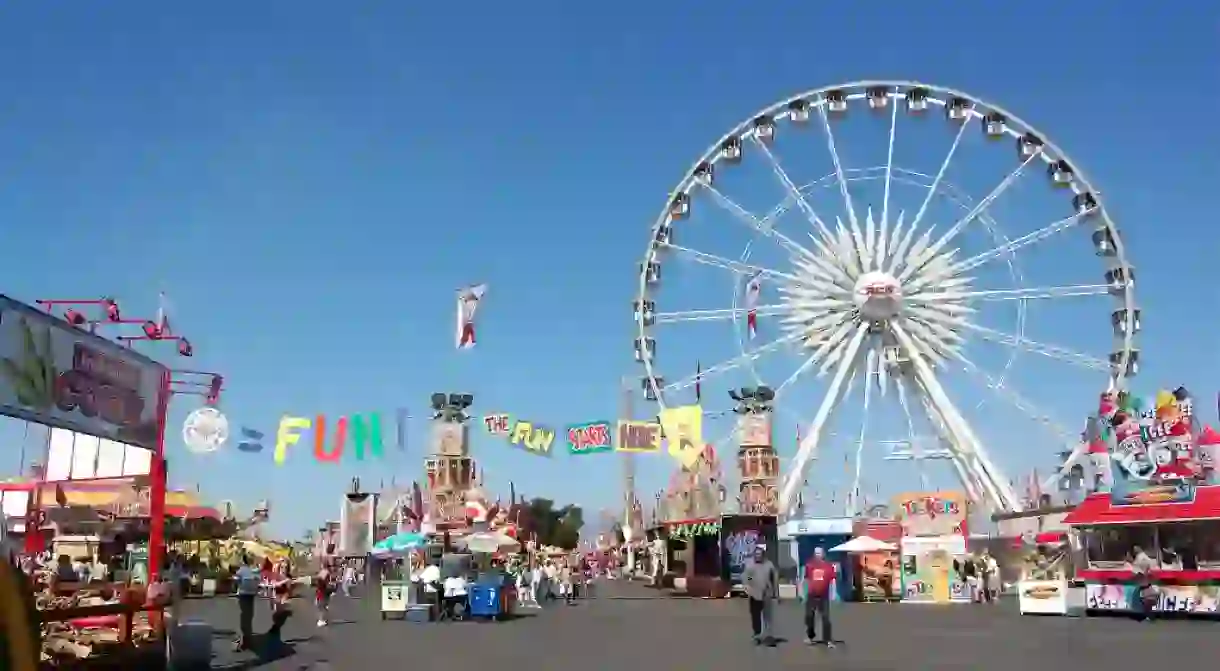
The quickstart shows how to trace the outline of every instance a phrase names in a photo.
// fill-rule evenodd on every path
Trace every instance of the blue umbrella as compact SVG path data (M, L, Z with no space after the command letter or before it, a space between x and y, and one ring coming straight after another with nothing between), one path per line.
M428 543L427 538L420 533L401 533L393 535L377 543L373 548L375 552L388 553L400 553L422 548Z

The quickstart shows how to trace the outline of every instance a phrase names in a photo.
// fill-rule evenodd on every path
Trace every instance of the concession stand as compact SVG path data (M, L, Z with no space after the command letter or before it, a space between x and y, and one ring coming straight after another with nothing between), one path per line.
M1091 612L1134 612L1137 608L1138 577L1132 562L1137 551L1142 551L1154 563L1146 579L1156 586L1159 596L1154 611L1216 617L1220 592L1220 485L1198 486L1180 484L1171 501L1123 503L1106 493L1092 494L1063 519L1076 535L1084 556L1083 567L1077 571L1077 577L1084 582L1087 609Z

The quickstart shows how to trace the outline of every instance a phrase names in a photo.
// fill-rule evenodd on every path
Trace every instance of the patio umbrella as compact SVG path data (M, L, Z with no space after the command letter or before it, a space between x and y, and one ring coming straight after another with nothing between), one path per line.
M490 554L501 552L517 552L520 548L519 542L504 533L490 532L477 532L469 535L461 541L471 553Z
M386 538L376 544L373 549L373 554L381 556L406 552L424 547L428 541L424 535L417 533L399 533Z
M895 545L867 536L858 536L844 543L830 549L831 552L860 553L888 551L892 551L897 549Z

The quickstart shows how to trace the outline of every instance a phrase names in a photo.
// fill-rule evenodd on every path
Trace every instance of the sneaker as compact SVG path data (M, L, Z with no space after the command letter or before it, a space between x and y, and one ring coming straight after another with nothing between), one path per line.
M323 627L327 626L327 622L323 619L319 619L317 622L317 627Z
M817 643L814 638L806 636L804 640L805 645L809 646L813 646L817 644Z

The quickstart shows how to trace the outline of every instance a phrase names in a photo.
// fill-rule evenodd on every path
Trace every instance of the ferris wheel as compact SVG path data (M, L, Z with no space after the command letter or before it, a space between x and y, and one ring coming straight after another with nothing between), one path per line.
M863 81L812 90L761 109L713 144L673 188L649 235L634 302L635 352L647 398L663 408L689 404L691 388L768 388L778 417L794 417L799 445L788 460L779 497L779 512L789 514L814 464L831 448L845 454L848 512L867 509L862 465L876 444L911 446L929 440L952 467L951 474L975 501L997 512L1023 510L1023 500L995 460L996 452L1071 449L1061 473L1084 455L1078 431L1066 430L1045 408L1064 405L1056 392L1086 403L1102 389L1120 389L1138 371L1140 315L1134 296L1134 268L1100 193L1074 161L1043 133L995 104L958 91L913 82Z

